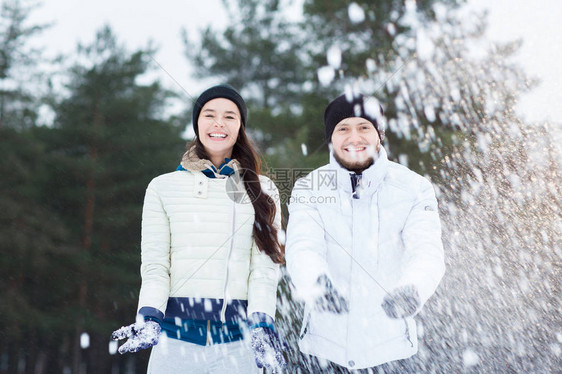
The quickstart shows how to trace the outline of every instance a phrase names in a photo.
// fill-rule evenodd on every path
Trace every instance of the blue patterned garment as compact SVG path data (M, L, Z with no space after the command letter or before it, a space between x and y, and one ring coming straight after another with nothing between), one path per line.
M208 177L211 178L215 178L218 176L216 175L221 175L226 176L234 174L234 170L229 166L227 164L232 160L228 158L225 158L225 160L219 167L217 171L217 168L213 165L210 166L212 167L201 171ZM186 171L186 169L180 164L177 168L176 170L181 171Z

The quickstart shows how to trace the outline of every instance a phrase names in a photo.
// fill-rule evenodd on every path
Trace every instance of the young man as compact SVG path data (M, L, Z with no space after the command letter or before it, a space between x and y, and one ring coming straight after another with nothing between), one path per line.
M331 145L330 163L316 170L295 184L290 201L286 249L286 262L297 296L305 300L305 311L299 344L302 353L329 361L330 368L336 372L377 367L390 361L405 359L417 353L417 332L413 317L434 292L444 273L445 267L437 203L431 182L403 166L388 160L385 150L381 145L383 132L379 129L380 107L362 96L350 97L342 95L331 102L326 109L324 118L327 142Z

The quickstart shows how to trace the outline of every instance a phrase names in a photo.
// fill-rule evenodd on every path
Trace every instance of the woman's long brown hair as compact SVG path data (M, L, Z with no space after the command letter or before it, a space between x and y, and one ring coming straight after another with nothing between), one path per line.
M259 249L270 257L274 263L283 264L283 246L278 239L278 230L274 225L274 221L276 213L276 206L273 198L263 191L260 183L259 176L261 169L261 159L257 153L256 148L246 134L243 126L241 126L239 132L237 140L234 146L231 158L237 160L242 167L241 176L243 178L246 191L252 202L254 208L255 214L253 229L253 237ZM197 136L194 141L188 146L189 149L194 143L196 155L201 159L210 159L207 154L203 145Z

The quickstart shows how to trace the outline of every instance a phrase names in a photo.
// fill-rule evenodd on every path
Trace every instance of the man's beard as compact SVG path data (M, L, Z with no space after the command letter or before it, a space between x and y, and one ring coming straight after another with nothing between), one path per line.
M369 157L369 158L363 161L351 161L353 162L346 161L339 157L337 153L335 151L334 153L334 157L339 164L346 169L355 172L356 174L360 174L374 163L374 161L373 157Z

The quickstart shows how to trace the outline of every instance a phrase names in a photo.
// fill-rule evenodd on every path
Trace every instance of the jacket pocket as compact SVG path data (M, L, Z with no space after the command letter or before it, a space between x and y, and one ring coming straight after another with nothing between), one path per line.
M325 339L336 345L343 346L346 344L349 319L348 313L338 314L327 312L318 312L312 311L311 310L306 333L315 336ZM306 335L302 335L303 339Z
M365 335L366 344L372 346L368 348L374 349L378 346L397 339L402 339L409 342L407 344L413 346L413 337L415 333L408 324L406 319L394 319L387 317L385 313L381 309L380 313L373 314L364 321L363 320L361 334Z
M301 330L300 337L299 335L299 340L302 340L308 331L309 326L310 322L310 313L307 313L304 319L303 320L303 324Z

